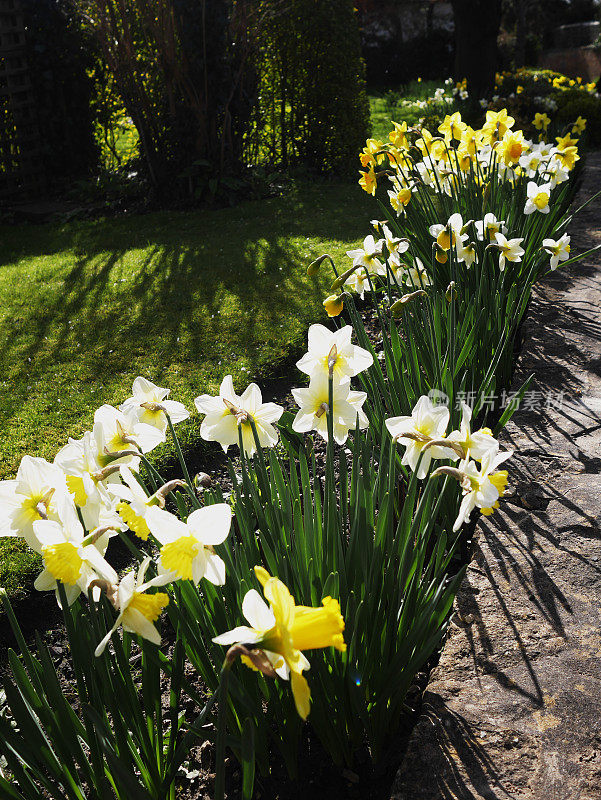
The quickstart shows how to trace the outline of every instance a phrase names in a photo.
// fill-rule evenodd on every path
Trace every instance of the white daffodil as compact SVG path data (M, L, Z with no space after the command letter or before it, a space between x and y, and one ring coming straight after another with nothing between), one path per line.
M475 222L477 237L480 241L488 240L494 242L496 233L506 233L506 229L504 221L499 221L493 213L489 212L485 216L483 220L478 220Z
M250 384L239 397L234 393L232 376L228 375L223 379L218 396L203 395L196 398L194 402L198 411L206 415L200 429L201 437L207 441L218 441L226 453L228 447L239 443L239 427L241 431L243 444L245 454L250 457L257 451L251 423L253 419L261 447L272 447L277 444L278 434L273 425L280 417L285 409L273 403L263 403L260 388L255 384Z
M504 494L507 486L508 474L506 470L497 470L497 467L512 455L512 451L501 452L494 450L486 453L483 457L479 469L474 461L463 461L457 466L457 471L464 493L457 518L452 529L456 532L463 524L469 520L471 513L475 507L480 508L482 514L489 515L499 506L498 501ZM446 468L441 468L442 472Z
M550 209L549 203L552 187L550 183L540 185L531 180L527 185L527 198L524 209L524 214L529 215L537 211L544 214L549 213Z
M333 368L333 375L336 380L355 376L373 364L373 356L366 350L351 343L353 328L347 325L335 331L331 330L320 324L313 324L308 331L308 351L296 364L299 370L310 376L323 372L328 375L330 366L330 356L333 347L337 348Z
M105 404L96 411L94 417L93 433L100 463L105 466L119 460L119 463L127 463L135 469L140 463L134 451L138 450L143 453L147 453L166 440L165 435L155 427L138 421L132 414L125 414L112 406Z
M396 281L400 286L408 277L407 273L409 268L407 264L401 261L401 257L399 253L395 253L390 255L387 262L390 270Z
M146 522L146 516L149 509L159 503L156 495L147 496L143 489L127 466L121 466L119 471L125 485L120 483L111 485L107 488L110 494L122 501L116 505L116 510L120 518L127 527L143 540L147 539L150 531Z
M161 546L158 563L158 575L155 583L165 583L177 580L191 580L196 586L203 577L216 585L223 585L225 581L225 563L214 551L213 546L221 543L227 538L231 524L232 513L229 505L222 503L203 507L192 512L185 523L172 514L155 506L149 509L145 517L148 527Z
M430 226L429 231L431 235L436 241L437 245L444 251L450 250L456 243L457 238L460 237L464 224L461 214L455 212L448 220L447 225L437 224Z
M61 582L64 586L68 604L72 604L82 592L87 594L88 589L93 581L100 580L113 584L118 582L118 575L103 557L108 540L102 536L102 542L85 543L83 527L77 522L70 528L49 520L38 520L33 523L35 535L40 544L44 568L35 581L34 586L39 591L55 591L59 608L61 603L56 582Z
M415 257L413 266L408 267L404 272L404 278L407 284L411 286L415 289L421 289L431 285L432 281L423 262L417 257Z
M314 429L324 440L328 441L328 427L327 418L329 398L329 385L328 374L318 373L312 378L308 387L292 389L292 395L300 408L291 426L297 433L306 433ZM333 439L339 444L344 443L348 437L349 429L355 429L358 417L360 429L368 428L368 420L361 408L367 396L364 392L350 390L350 379L346 378L333 385Z
M417 477L422 480L427 474L433 458L441 459L456 458L457 455L453 449L443 446L450 415L447 406L433 404L430 398L424 395L420 397L412 412L411 416L402 416L390 418L385 421L386 426L392 437L405 447L402 463L409 466L415 472L421 456Z
M81 439L77 440L70 438L68 443L55 455L54 462L65 474L67 487L76 505L80 510L87 530L91 530L101 525L101 519L113 510L113 504L110 495L107 494L106 487L108 483L119 483L118 466L102 466L99 456L97 443L91 432L87 431Z
M552 157L547 166L546 175L549 181L549 185L554 188L558 185L569 180L569 170L557 159Z
M390 255L395 254L401 254L407 251L409 247L409 240L395 237L387 226L383 224L382 228L382 232L386 246Z
M165 434L167 427L166 412L174 425L188 418L190 414L182 403L166 399L170 393L169 389L157 386L145 378L138 376L133 383L131 397L127 398L119 408L124 414L134 416L140 422L153 426Z
M506 261L515 262L519 262L524 254L524 249L520 246L524 238L516 238L508 240L503 233L495 233L496 244L500 251L499 258L499 267L500 271L504 271Z
M157 645L161 644L161 637L154 624L157 620L169 601L169 596L164 592L148 593L148 589L156 585L155 580L144 583L145 575L151 560L148 556L140 565L137 572L132 571L123 578L116 589L113 602L118 612L117 618L112 628L99 644L95 651L95 656L100 656L114 633L121 624L125 631L138 635Z
M498 441L494 438L490 429L484 428L474 432L471 431L471 425L472 409L464 402L462 402L462 418L459 430L453 431L446 436L447 441L456 443L463 449L465 459L470 458L480 461L488 453L492 451L498 451Z
M366 291L370 291L371 287L368 274L364 267L358 267L349 277L345 282L344 285L359 295L363 299Z
M68 491L64 473L60 468L41 458L32 457L27 455L22 458L15 480L0 481L0 537L23 537L29 546L39 553L41 548L33 527L34 521L47 519L70 525L77 516L75 506Z
M546 159L538 151L534 150L521 156L519 162L520 167L522 168L527 178L534 178L537 174L540 168L546 163Z
M467 235L463 235L456 241L456 254L458 263L464 262L467 268L470 268L476 259L477 254L474 243L470 242Z
M348 251L346 251L347 256L352 259L353 266L362 266L371 274L386 275L385 267L378 257L382 255L382 251L384 240L376 241L372 234L364 238L363 247Z
M550 266L551 270L555 270L560 262L565 261L569 258L570 252L570 236L565 234L558 240L548 239L544 239L542 245L543 249L551 256L550 261Z

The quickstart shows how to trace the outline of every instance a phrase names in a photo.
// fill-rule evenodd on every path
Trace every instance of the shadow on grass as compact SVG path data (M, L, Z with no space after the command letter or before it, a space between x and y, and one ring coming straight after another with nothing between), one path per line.
M0 267L0 297L4 269L20 262L19 274L5 291L9 307L1 331L0 373L6 387L0 416L6 429L29 414L36 418L45 411L50 424L65 420L64 439L71 431L70 424L88 410L88 426L94 409L103 402L119 402L137 373L168 382L188 404L194 396L217 386L221 375L231 371L241 380L273 370L304 337L307 325L316 319L321 309L321 292L305 273L305 264L325 249L343 251L367 232L371 203L353 184L304 187L285 197L250 203L222 211L166 213L66 226L6 230L4 262Z

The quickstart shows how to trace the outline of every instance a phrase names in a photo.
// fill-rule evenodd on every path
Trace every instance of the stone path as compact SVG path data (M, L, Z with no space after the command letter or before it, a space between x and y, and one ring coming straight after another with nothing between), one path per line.
M549 396L564 392L562 408L520 408L507 430L504 444L517 452L508 465L515 494L502 504L502 512L482 521L477 538L477 549L457 601L457 618L424 698L424 708L394 783L392 800L478 799L601 800L601 256L601 252L552 276L538 290L525 324L523 350L515 380L516 389L532 371L537 377L532 389ZM601 200L595 200L570 228L573 248L581 252L601 242ZM591 154L577 206L601 188L601 153Z

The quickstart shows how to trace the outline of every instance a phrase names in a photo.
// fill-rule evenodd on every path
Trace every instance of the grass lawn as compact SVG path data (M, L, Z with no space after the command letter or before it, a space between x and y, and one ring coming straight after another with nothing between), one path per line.
M345 253L367 234L374 203L353 183L301 185L278 198L244 203L229 210L156 213L87 222L1 227L0 294L0 478L11 478L25 453L51 459L70 435L78 437L91 425L95 409L104 403L119 404L130 392L132 380L138 373L172 389L172 396L193 409L192 398L204 392L216 390L223 375L231 371L238 389L260 374L277 375L278 366L304 342L307 326L322 316L323 289L331 279L325 270L321 286L306 276L305 267L315 256L327 251L341 264ZM28 586L38 564L18 541L0 540L0 584L13 594ZM189 421L184 435L190 447L198 440L198 417Z
M370 92L369 97L372 128L372 137L384 141L388 141L388 134L392 128L392 121L398 122L407 121L408 125L416 125L424 115L424 110L412 104L416 101L426 99L433 96L436 89L444 85L444 81L414 81L396 91Z

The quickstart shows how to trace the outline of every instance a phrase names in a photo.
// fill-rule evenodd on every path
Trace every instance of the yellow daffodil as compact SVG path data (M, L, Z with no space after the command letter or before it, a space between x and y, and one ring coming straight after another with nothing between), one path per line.
M366 171L368 172L360 171L360 178L358 182L361 187L365 192L374 196L377 188L377 179L373 165Z
M550 119L546 113L541 113L537 112L532 123L537 130L545 131L551 123Z
M497 112L490 110L486 111L486 121L482 129L482 133L491 144L500 141L508 130L512 127L515 122L514 118L508 115L507 109L503 109Z
M525 145L522 131L507 131L498 146L497 151L499 157L502 162L508 166L511 166L518 163L520 158L525 150Z
M393 129L389 134L389 139L392 145L400 150L408 149L409 143L407 136L408 130L408 126L406 121L399 123L393 121Z
M574 124L572 128L572 133L582 134L586 128L587 120L581 116L579 116Z
M297 606L293 597L283 582L272 576L263 568L256 566L254 570L269 604L267 605L256 590L251 590L245 595L242 606L243 613L251 627L240 626L213 639L215 643L223 645L244 645L251 651L260 650L267 657L272 669L279 677L290 680L296 708L300 718L306 719L310 711L311 696L309 686L302 673L311 667L303 651L331 647L343 652L347 649L343 638L344 622L338 601L329 597L323 598L321 607ZM247 657L242 658L246 665L256 668L255 663Z
M570 133L568 133L562 137L556 137L557 144L557 148L559 151L563 151L570 147L578 146L578 139L572 137Z
M459 140L463 131L467 128L467 124L462 121L460 112L456 112L451 115L446 115L441 125L439 126L438 130L444 137L448 144L454 139Z

